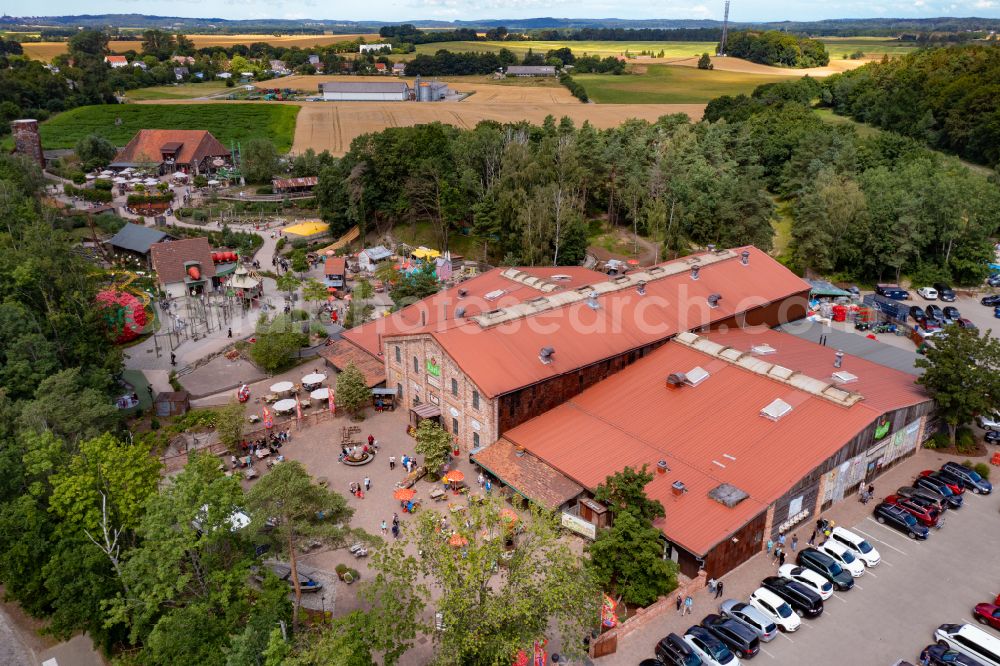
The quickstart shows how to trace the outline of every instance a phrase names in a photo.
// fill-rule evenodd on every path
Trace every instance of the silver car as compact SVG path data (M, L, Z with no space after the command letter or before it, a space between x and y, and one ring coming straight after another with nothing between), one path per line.
M776 624L759 610L748 604L734 599L727 599L720 606L720 614L733 619L755 632L763 642L768 642L774 639L778 632Z

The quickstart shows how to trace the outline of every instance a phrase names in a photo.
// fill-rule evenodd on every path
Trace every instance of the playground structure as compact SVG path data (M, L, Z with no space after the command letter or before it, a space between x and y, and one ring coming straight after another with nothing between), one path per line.
M342 249L352 242L360 237L360 231L358 226L355 226L350 229L332 244L316 251L320 254L324 254L328 251L333 251L335 252Z

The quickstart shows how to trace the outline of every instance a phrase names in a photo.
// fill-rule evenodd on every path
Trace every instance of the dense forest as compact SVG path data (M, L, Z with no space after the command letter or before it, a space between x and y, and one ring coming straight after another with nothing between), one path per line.
M832 105L835 111L861 121L915 138L931 146L955 153L970 160L993 166L1000 163L1000 46L968 45L957 47L922 50L902 57L868 64L858 69L831 77L828 81Z
M793 219L787 259L796 270L840 275L861 281L898 278L902 272L970 284L980 283L992 254L990 238L997 231L1000 188L949 158L896 134L860 137L852 127L825 123L810 108L811 100L821 95L820 84L808 78L800 82L764 85L751 97L721 98L708 105L708 122L692 123L683 115L667 116L652 124L633 120L606 131L551 118L542 126L485 122L470 131L438 124L390 129L356 138L345 158L321 171L318 198L336 233L358 222L379 233L407 220L431 220L445 248L452 234L470 232L488 240L491 257L509 264L572 264L581 258L593 220L606 220L644 234L661 244L664 256L675 256L709 243L727 246L751 243L768 250L775 244L776 203L786 207Z
M783 67L806 68L824 66L829 63L829 56L822 42L779 31L756 32L752 31L737 31L729 35L725 51L727 55L746 59L761 64Z

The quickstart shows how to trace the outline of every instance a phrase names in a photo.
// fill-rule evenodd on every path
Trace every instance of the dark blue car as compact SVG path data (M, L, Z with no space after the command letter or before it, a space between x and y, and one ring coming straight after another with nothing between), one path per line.
M874 509L874 516L878 522L907 534L911 539L924 540L928 538L929 532L928 528L920 523L906 510L883 501Z

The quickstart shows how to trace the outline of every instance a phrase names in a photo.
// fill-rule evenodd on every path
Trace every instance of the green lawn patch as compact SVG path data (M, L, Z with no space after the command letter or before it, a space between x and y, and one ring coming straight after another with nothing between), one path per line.
M574 75L574 79L584 86L590 99L598 103L676 103L704 103L723 95L750 94L758 85L789 80L789 77L752 74L667 65L647 65L644 72L619 75L595 74Z
M80 107L57 115L40 126L43 144L47 149L72 148L79 139L91 134L102 135L117 146L123 146L141 129L206 129L223 143L244 142L256 138L270 139L280 152L287 152L292 144L296 119L300 107L296 105L274 104L194 104L168 105L100 105Z
M224 92L228 90L235 90L235 87L227 88L224 81L210 81L201 83L188 83L142 88L126 91L126 97L130 100L135 101L173 99L189 99L207 96Z

